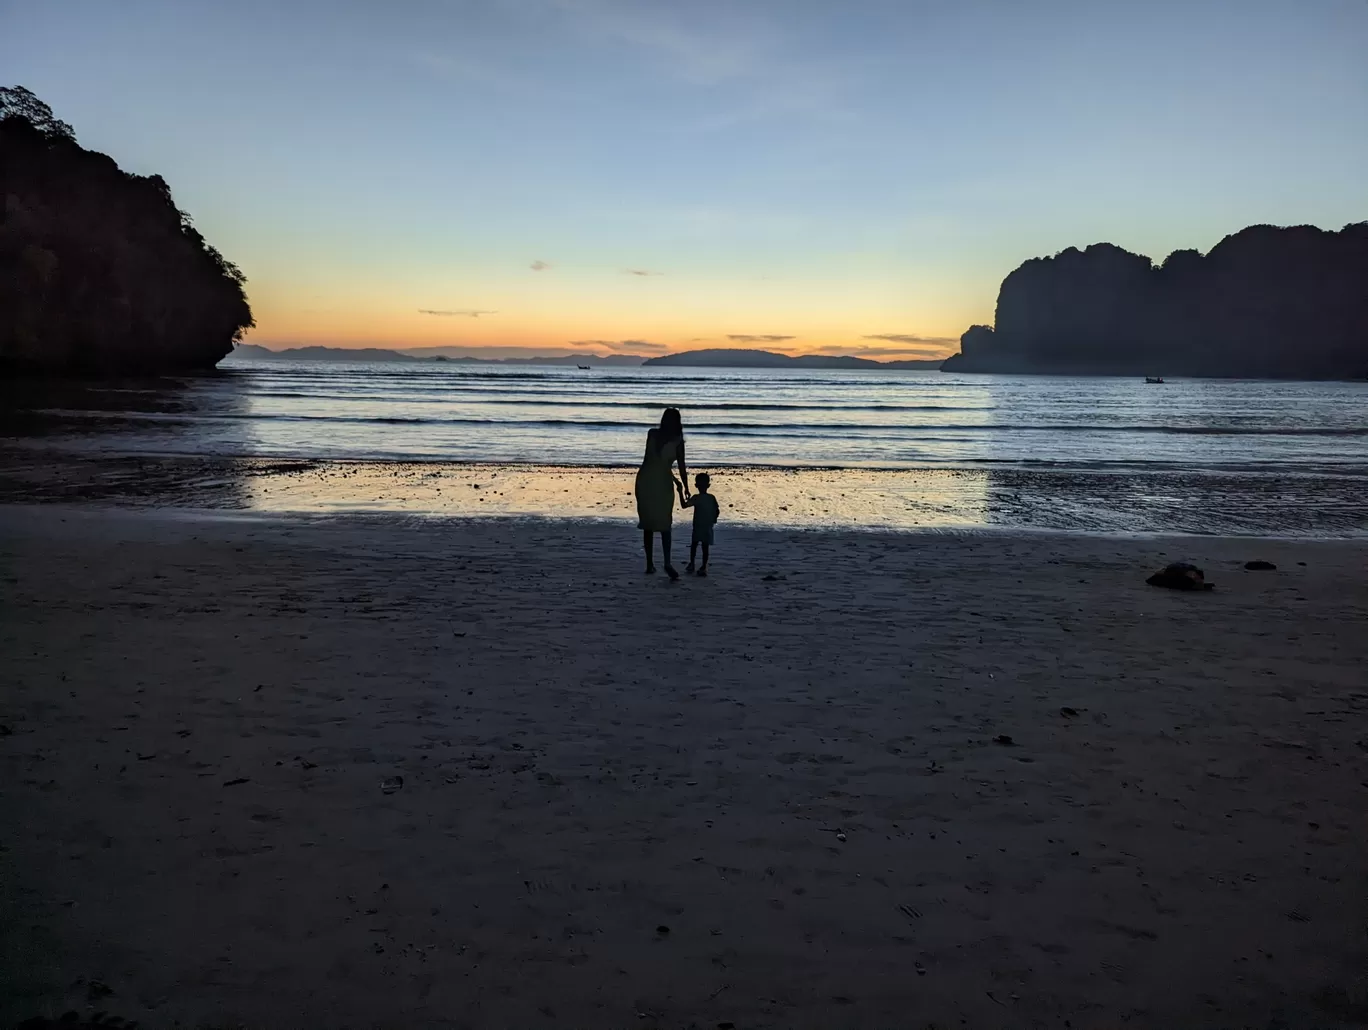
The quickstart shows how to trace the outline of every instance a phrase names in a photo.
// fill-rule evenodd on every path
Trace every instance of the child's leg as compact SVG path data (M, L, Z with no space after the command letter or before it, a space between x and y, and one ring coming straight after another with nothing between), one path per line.
M701 569L706 569L708 565L709 561L710 544L706 542L702 542L702 556L703 554Z
M696 565L696 552L700 542L695 538L691 540L689 561L685 571L694 572Z

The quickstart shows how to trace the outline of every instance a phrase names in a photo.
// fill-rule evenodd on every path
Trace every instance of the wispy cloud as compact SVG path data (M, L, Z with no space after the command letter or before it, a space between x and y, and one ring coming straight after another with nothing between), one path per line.
M841 346L837 345L819 348L816 352L831 356L849 356L870 358L893 357L936 357L921 351L911 351L905 347L891 347Z
M498 314L498 311L481 309L418 309L419 313L432 316L449 317L462 317L477 318L484 315Z
M955 344L959 342L957 338L947 337L935 337L907 334L871 334L861 336L861 339L916 345L942 346Z
M527 99L543 99L548 95L546 89L538 84L528 75L514 74L467 54L438 53L430 51L423 51L410 55L409 59L415 64L440 78L452 79L489 88L502 93Z
M623 270L623 274L644 277L665 275L663 272L651 270L630 268Z
M665 72L701 88L732 87L726 93L726 107L692 127L704 131L725 128L775 115L798 114L830 120L852 118L854 108L845 98L855 84L855 66L844 62L814 61L810 54L798 54L779 20L759 17L751 5L718 5L707 9L697 5L644 4L634 0L543 0L548 6L569 16L584 34L642 50Z
M604 348L624 353L658 352L670 349L666 345L649 341L636 339L616 340L596 340L579 340L569 341L569 345L573 347L595 347Z
M553 266L551 262L540 260L534 260L529 266L530 269L534 271L539 272L551 269Z
M798 338L792 335L766 334L728 334L727 339L734 342L753 343L778 343Z
M706 34L687 23L695 21L693 8L682 19L662 5L649 5L623 0L549 0L549 5L572 17L585 33L614 40L649 51L667 62L671 70L698 84L711 85L746 74L755 65L756 55L751 33L742 32L733 18L729 33Z
M922 358L931 359L943 357L954 348L957 341L951 338L925 336L910 334L870 334L859 339L880 341L884 345L856 344L823 344L814 348L812 352L830 356L851 356L871 358Z

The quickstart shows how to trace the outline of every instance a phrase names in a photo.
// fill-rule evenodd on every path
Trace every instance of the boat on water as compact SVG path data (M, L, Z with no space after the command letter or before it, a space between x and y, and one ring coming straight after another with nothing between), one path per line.
M584 365L577 365L577 368L581 370L590 370L592 366Z
M1165 384L1165 379L1161 376L1159 377L1145 377L1145 384Z

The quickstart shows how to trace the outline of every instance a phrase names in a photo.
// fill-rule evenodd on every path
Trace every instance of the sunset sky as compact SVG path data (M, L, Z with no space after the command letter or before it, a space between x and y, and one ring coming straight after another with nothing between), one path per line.
M1176 247L1206 248L1248 223L1340 225L1368 218L1368 3L1358 0L1189 2L830 0L390 0L0 2L0 83L29 86L75 128L79 141L138 173L160 172L206 237L244 270L258 326L249 341L268 345L429 346L645 353L720 345L903 358L948 354L968 324L991 321L999 280L1024 259L1104 239L1160 259Z

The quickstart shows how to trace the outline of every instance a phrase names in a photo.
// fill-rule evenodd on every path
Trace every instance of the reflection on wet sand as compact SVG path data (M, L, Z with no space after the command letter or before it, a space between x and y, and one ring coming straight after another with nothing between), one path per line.
M305 512L388 511L452 516L521 516L635 520L633 470L615 468L342 462L312 464L269 475L253 475L247 482L248 508L265 512ZM713 487L726 521L743 524L836 527L937 528L982 525L986 520L986 477L963 471L874 472L851 470L732 469L713 470ZM679 512L676 521L688 520L687 514Z
M1198 471L1126 474L1071 470L993 469L927 469L909 470L710 468L725 524L813 528L933 529L1020 528L1092 532L1233 534L1338 537L1368 536L1368 476L1310 476L1294 484L1276 477L1232 477ZM618 468L364 461L346 462L104 454L17 445L0 451L0 502L94 502L288 514L392 513L444 517L558 517L635 522L631 469Z

